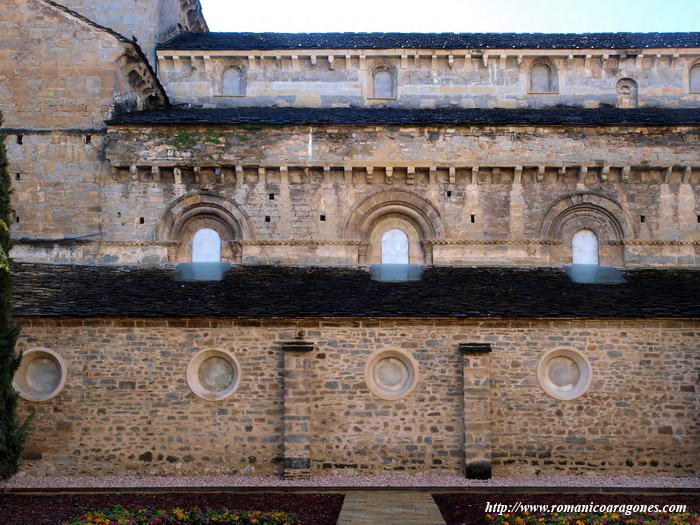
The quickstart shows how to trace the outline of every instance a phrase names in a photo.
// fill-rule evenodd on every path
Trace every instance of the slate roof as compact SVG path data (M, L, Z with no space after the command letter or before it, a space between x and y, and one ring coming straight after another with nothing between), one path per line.
M170 109L125 113L107 121L107 125L235 125L239 124L274 125L317 125L336 124L359 125L416 125L420 126L439 125L555 125L578 126L692 126L700 124L700 108L671 109L663 108L643 108L625 109L609 108L591 109L564 107L543 109L495 109L491 108L475 109L451 108L428 109L384 108L309 108L287 107L244 107L240 108L197 109Z
M295 49L390 49L399 48L422 49L633 49L656 48L687 48L700 47L700 32L670 33L248 33L244 32L234 33L209 32L205 33L183 33L158 46L161 50L272 50Z
M179 282L174 279L174 266L161 267L64 265L16 263L13 271L15 275L15 315L33 317L125 317L148 318L188 317L305 318L332 317L363 317L548 318L700 318L700 270L670 269L624 270L625 285L585 285L572 283L562 268L469 267L427 267L421 281L410 283L387 283L372 281L366 269L343 267L303 267L234 265L219 282Z

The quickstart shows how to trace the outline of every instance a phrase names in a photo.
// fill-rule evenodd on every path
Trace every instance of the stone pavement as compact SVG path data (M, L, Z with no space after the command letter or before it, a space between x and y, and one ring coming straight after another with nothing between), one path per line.
M347 492L340 516L338 520L338 525L446 525L430 492L409 492L376 491L372 492Z

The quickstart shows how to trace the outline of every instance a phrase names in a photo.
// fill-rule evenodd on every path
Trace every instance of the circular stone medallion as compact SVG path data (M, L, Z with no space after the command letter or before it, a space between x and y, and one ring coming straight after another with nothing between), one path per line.
M395 350L385 350L373 354L367 363L365 370L365 379L370 390L378 397L389 400L399 399L408 395L415 387L417 380L417 367L415 362L408 354Z
M580 396L588 389L591 378L591 368L589 362L581 353L567 349L560 349L548 352L540 361L537 372L540 384L544 391L553 397L563 400L569 400Z
M187 369L187 378L188 384L193 393L199 397L211 401L216 401L225 399L234 393L238 387L240 375L240 367L234 355L227 351L219 350L202 350L191 359Z
M31 401L44 401L56 396L63 388L66 378L66 367L64 361L55 351L44 348L34 348L24 352L20 366L15 374L13 385L23 399Z

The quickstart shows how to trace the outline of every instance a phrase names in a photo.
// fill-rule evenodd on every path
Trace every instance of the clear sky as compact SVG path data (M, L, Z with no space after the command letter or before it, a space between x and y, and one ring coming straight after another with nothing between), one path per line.
M419 0L200 0L211 31L294 32L359 31L449 32L537 32L662 31L700 31L700 0Z

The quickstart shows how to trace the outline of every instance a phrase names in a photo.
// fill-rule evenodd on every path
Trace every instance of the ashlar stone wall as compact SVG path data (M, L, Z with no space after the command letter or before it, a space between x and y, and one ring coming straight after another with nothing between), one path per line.
M626 50L481 50L448 50L404 49L369 50L311 50L295 49L266 51L158 50L160 76L172 101L204 107L274 106L323 107L376 106L423 108L447 107L486 108L548 107L562 105L594 108L602 105L652 107L697 107L700 103L700 94L690 91L689 70L700 58L698 49L647 49L630 53ZM541 94L531 85L530 68L545 63L552 73L552 88ZM393 79L393 95L389 98L381 98L374 92L373 77L378 70L389 71ZM224 74L233 68L243 77L242 89L230 91L224 83ZM620 81L631 87L632 96L626 103L618 99Z
M578 473L696 475L700 466L700 407L697 389L699 323L695 321L457 320L145 320L25 320L18 348L50 347L64 359L68 373L64 389L55 397L42 403L21 402L22 413L33 407L37 412L22 471L32 475L119 474L292 474L297 466L307 474L370 473L393 471L465 473L465 463L478 456L496 475ZM240 385L233 395L221 401L207 401L194 395L186 380L188 361L202 349L230 350L240 363ZM590 387L582 396L567 402L550 397L539 385L536 369L541 358L553 348L578 351L588 359L592 373ZM369 356L384 348L406 353L415 362L418 379L414 390L402 399L388 400L371 393L363 373ZM492 346L489 356L464 353L461 348ZM305 343L288 349L301 335Z

